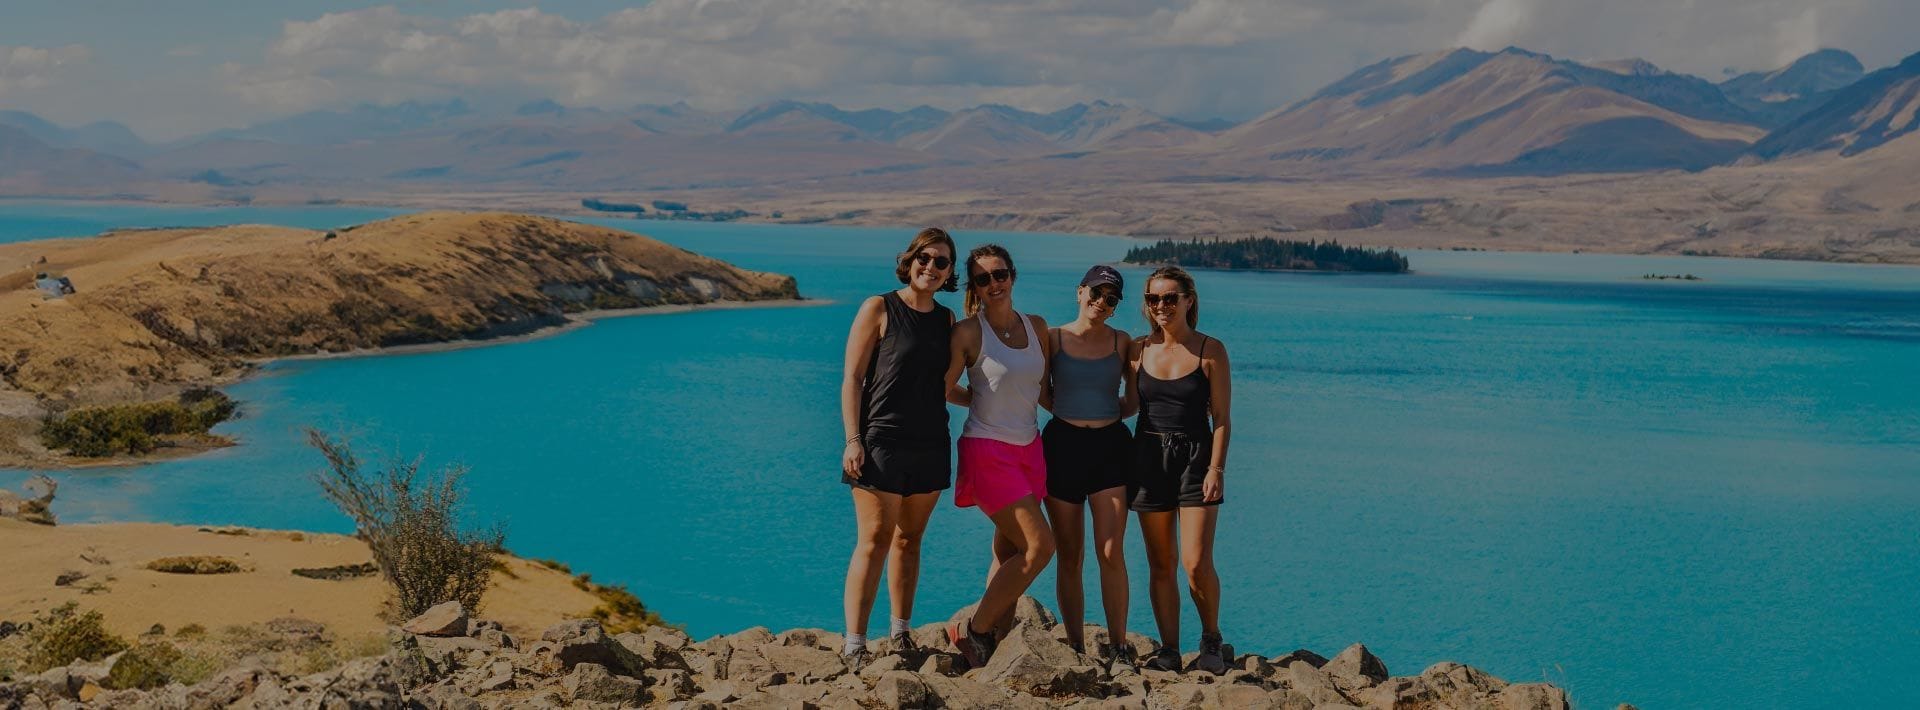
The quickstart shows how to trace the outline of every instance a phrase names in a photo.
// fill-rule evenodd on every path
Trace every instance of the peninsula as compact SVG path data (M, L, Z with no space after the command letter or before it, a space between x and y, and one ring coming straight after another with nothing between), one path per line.
M0 245L0 360L0 466L58 467L96 462L100 454L145 454L160 449L187 451L223 443L204 432L234 410L214 388L238 380L267 359L518 336L572 323L590 312L799 298L796 282L789 276L748 271L633 233L550 218L514 214L437 212L408 215L328 232L264 226L119 231L95 237ZM43 273L63 278L73 292L56 294L37 286ZM59 434L50 449L43 433Z
M1283 241L1268 237L1251 237L1235 240L1185 241L1163 240L1150 245L1131 248L1123 259L1124 263L1236 270L1283 270L1401 273L1409 270L1409 259L1392 249L1379 250L1341 245L1334 241Z

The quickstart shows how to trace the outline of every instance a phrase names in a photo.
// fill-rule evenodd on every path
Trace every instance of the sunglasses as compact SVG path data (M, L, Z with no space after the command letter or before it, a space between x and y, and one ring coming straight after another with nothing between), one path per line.
M972 276L969 281L973 287L979 288L995 282L1006 282L1014 276L1014 272L1008 268L1001 268L988 272L983 272Z
M1151 307L1157 306L1163 303L1169 307L1177 307L1180 303L1184 294L1177 292L1172 292L1164 295L1149 293L1143 295L1143 301L1146 306Z
M1122 296L1118 293L1109 289L1101 289L1093 291L1091 295L1092 299L1090 303L1097 301L1104 304L1109 309L1115 308L1122 300Z
M953 261L950 257L944 256L938 256L925 252L914 255L913 259L916 263L923 266L931 263L935 268L943 270L947 269L952 265Z

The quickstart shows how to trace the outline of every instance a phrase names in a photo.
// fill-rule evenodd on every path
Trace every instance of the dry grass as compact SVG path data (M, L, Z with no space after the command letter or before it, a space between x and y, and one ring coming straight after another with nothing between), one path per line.
M146 568L155 571L177 574L224 574L242 572L243 568L236 562L227 558L215 556L198 555L161 558L147 563Z

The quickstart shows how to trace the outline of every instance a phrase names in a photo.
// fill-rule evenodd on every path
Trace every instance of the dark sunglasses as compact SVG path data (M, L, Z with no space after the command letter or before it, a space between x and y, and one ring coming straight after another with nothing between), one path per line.
M928 253L918 253L912 259L919 265L927 265L930 261L935 268L943 270L947 269L952 265L953 261L950 257L933 255Z
M1122 301L1122 296L1117 292L1107 289L1095 290L1091 295L1093 300L1104 303L1107 308L1114 308Z
M1009 268L1001 268L988 272L983 272L972 276L969 281L974 288L984 287L993 282L1004 282L1010 280L1015 273Z
M1149 293L1143 295L1143 301L1146 306L1153 307L1163 303L1169 307L1177 307L1182 300L1184 294L1177 292L1162 295Z

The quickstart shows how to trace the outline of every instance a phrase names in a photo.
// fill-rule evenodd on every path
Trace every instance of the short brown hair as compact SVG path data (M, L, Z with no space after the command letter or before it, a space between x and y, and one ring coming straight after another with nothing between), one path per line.
M910 265L915 255L927 247L938 244L948 248L949 258L954 262L958 261L957 247L948 233L941 228L929 227L918 232L905 250L898 255L896 266L896 276L903 285L910 282ZM951 292L958 290L958 263L950 263L948 279L940 286L939 290Z

